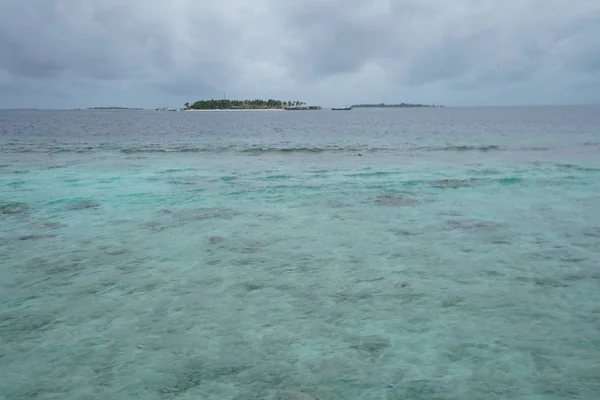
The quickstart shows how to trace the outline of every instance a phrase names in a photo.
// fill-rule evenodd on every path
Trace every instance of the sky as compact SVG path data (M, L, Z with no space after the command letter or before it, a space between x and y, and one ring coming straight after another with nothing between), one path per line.
M326 107L360 103L405 102L465 106L573 104L600 104L600 0L195 0L0 0L0 108L80 108L97 106L156 107L182 107L184 102L223 97L238 99L255 98L302 101Z

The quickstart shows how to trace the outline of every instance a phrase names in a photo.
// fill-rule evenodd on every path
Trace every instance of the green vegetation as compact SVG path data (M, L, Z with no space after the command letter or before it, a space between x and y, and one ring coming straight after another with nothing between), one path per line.
M306 103L299 101L284 101L271 99L267 100L256 99L254 100L234 100L224 99L218 100L213 99L209 100L201 100L191 104L186 102L184 105L186 109L197 110L226 109L279 109L287 107L299 107L305 105Z
M361 104L353 105L353 107L360 108L404 108L427 107L434 107L438 108L443 106L435 105L413 104L409 103L391 104L387 104L381 103L379 104Z

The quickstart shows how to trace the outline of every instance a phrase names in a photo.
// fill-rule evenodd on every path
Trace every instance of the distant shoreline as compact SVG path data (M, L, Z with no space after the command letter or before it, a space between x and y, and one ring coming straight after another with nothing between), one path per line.
M409 103L391 104L380 103L378 104L359 104L351 106L354 108L443 108L443 106L441 105L413 104Z
M272 109L186 109L182 111L187 112L255 112L276 111L285 111L285 109L279 108L274 108Z
M141 111L145 109L141 108L121 107L115 106L111 106L109 107L88 107L87 110L128 110Z

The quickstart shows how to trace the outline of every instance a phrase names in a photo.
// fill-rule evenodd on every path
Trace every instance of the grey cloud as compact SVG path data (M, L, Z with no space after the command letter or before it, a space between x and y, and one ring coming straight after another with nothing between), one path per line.
M399 0L394 2L382 1L366 2L359 0L346 1L342 0L319 1L313 0L286 7L283 13L286 27L297 37L302 39L302 45L294 49L290 53L294 71L312 78L357 72L366 64L374 61L384 63L391 59L403 57L413 41L418 39L411 35L410 28L411 19L418 17L430 17L436 14L436 9L427 1L416 2Z
M440 44L432 48L424 49L414 60L410 65L406 78L408 84L419 85L426 84L442 80L460 77L469 72L481 59L480 55L487 52L494 47L494 33L488 30L471 34L465 37L459 37L447 36L442 40Z
M0 11L3 19L0 30L0 47L5 55L0 62L0 66L6 69L14 75L36 78L57 77L61 75L82 75L95 79L117 79L129 73L131 66L124 54L120 54L121 49L118 41L112 41L110 31L103 21L97 19L93 13L86 15L79 8L69 9L60 6L61 2L52 1L44 2L39 1L21 2L22 6L18 6L15 1L8 0Z
M341 2L329 4L328 8L316 4L300 10L288 16L286 25L303 41L301 48L291 53L294 71L314 76L331 75L356 71L370 58L378 55L378 45L384 38L385 33L377 26L372 26L354 17L334 11L352 8L352 4L345 6Z
M567 3L561 0L374 0L307 0L300 2L231 0L227 2L176 0L169 2L153 0L2 0L0 10L0 107L10 107L30 101L32 107L65 104L75 107L93 105L88 102L114 103L124 99L147 107L170 101L177 105L203 97L221 96L224 91L230 96L298 98L327 105L375 99L382 101L411 101L398 93L432 103L453 103L457 98L466 105L488 100L504 104L519 103L526 93L532 101L563 102L600 102L600 94L581 86L583 82L600 82L600 2L586 1ZM553 98L531 95L550 85ZM120 96L111 99L118 87Z

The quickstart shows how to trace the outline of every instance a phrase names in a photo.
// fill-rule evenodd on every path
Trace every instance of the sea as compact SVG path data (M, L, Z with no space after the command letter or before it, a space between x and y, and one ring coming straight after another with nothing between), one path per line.
M371 109L263 112L172 112L93 110L72 111L0 110L0 400L258 399L301 400L327 399L494 400L598 400L600 390L600 107L514 107Z

